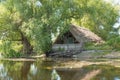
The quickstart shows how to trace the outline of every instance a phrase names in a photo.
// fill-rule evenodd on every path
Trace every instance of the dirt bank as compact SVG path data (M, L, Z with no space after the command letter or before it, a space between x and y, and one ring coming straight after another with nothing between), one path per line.
M83 51L80 53L72 56L75 58L79 60L93 59L104 58L111 59L120 58L120 51L107 51L103 50L105 51L101 50L91 50L87 51Z

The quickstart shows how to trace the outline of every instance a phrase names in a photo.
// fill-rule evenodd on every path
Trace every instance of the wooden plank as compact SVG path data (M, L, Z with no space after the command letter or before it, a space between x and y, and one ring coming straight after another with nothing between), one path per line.
M55 51L60 51L73 50L81 50L82 49L82 45L80 44L55 44L52 46L52 50Z

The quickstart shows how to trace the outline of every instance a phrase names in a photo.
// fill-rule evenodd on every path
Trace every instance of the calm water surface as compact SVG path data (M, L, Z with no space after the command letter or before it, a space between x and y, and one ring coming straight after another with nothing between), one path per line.
M55 63L53 62L43 61L39 60L34 62L32 61L28 61L24 62L26 61L21 62L11 61L0 61L0 80L49 80L51 79L52 67L53 67ZM63 69L57 70L57 71L61 78L61 80L86 80L87 78L91 80L120 80L120 68L108 65L103 65L104 64L100 65L92 65L88 66L78 69L65 69L61 70Z

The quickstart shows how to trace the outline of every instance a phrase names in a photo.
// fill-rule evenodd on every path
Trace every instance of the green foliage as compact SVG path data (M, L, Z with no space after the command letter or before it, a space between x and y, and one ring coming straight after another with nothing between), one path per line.
M16 45L13 45L14 44L10 41L3 41L3 42L0 46L0 52L1 52L3 57L9 57L7 58L16 57L21 57L23 55L18 51L20 50L15 49L11 49L14 48L12 47Z
M72 12L70 8L72 7L73 2L69 1L70 0L62 1L41 1L41 2L34 0L36 1L30 1L24 0L26 1L18 0L20 1L12 0L7 0L6 3L2 4L6 11L6 13L9 12L9 16L11 16L12 17L8 17L9 22L6 20L5 20L7 23L11 23L9 24L8 33L5 35L1 35L6 37L4 39L16 40L21 39L21 34L19 32L21 31L24 35L30 41L31 45L33 45L35 50L45 52L47 52L51 50L52 42L52 35L50 34L56 35L58 33L58 29L60 33L63 32L68 29L68 24L70 24L71 14ZM2 24L6 27L7 27L5 22L2 22ZM4 28L5 30L1 31L3 32L5 31L6 33L6 29ZM67 3L68 5L64 4ZM35 5L38 4L39 3L39 5ZM6 15L8 16L7 13ZM37 1L38 3L36 3ZM3 18L4 19L4 15Z
M116 21L116 18L119 17L118 13L118 9L115 8L117 7L113 7L110 3L108 3L103 0L83 0L85 1L81 0L78 0L80 4L81 2L85 4L86 5L82 5L83 9L83 13L82 11L83 15L82 18L76 19L75 18L74 23L76 20L77 24L78 24L84 27L87 27L88 28L100 36L105 40L108 40L109 32L114 30L112 26L113 26Z
M101 44L88 43L86 43L84 47L86 51L87 50L112 50L113 49L112 46L108 45L107 43Z
M30 44L31 47L32 45L36 53L43 52L48 52L51 50L53 42L52 39L59 35L57 34L62 34L69 29L69 27L73 20L78 23L81 25L79 26L84 26L89 28L101 36L105 39L107 38L107 33L112 30L112 27L111 27L115 21L117 16L117 12L112 5L109 4L104 2L103 0L58 0L33 0L7 0L5 1L0 3L0 11L1 9L0 18L0 38L3 42L7 40L10 41L17 41L21 42L21 44L21 45L25 45L22 43L23 41L23 35L21 34L24 34L25 39L27 39ZM4 47L7 49L2 48L4 52L4 53L8 54L9 51L12 55L11 49L12 49L16 51L17 52L20 52L20 50L17 51L15 49L11 48L12 46L12 45L7 44L7 47ZM100 29L99 27L100 25L104 26L104 30ZM6 45L5 43L4 46Z
M0 49L2 53L8 53L10 51L11 47L11 41L5 41L0 45Z
M14 51L16 50L10 49L7 53L3 53L2 56L6 58L18 58L22 56L23 55L19 52Z
M119 50L120 48L120 37L119 36L117 37L112 38L107 42L108 44L109 45L113 47L113 49Z

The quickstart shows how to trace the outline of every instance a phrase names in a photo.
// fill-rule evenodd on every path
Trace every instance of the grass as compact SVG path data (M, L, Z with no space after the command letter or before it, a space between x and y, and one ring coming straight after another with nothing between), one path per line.
M95 56L101 56L102 58L102 56L110 53L110 51L99 51L101 52L97 52L92 55Z
M89 45L85 45L85 50L112 50L112 47L106 44L99 45L91 44Z

